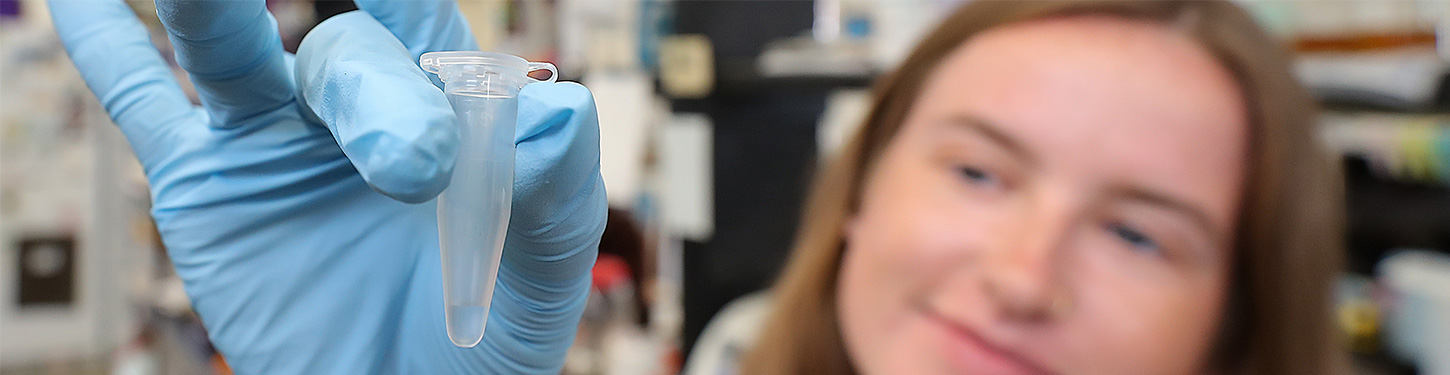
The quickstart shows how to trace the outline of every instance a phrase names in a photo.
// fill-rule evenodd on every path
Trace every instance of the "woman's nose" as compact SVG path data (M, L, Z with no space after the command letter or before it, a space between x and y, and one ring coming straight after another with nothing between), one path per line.
M982 286L986 295L999 309L1004 318L1037 322L1058 317L1068 301L1061 279L1064 251L1071 232L1072 225L1069 216L1045 212L1041 214L1026 215L1011 226L1016 226L1001 233L1002 240L997 242L992 249L987 249Z

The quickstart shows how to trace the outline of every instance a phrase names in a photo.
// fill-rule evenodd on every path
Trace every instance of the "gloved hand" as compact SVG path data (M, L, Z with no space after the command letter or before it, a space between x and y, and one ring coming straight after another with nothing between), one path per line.
M447 185L458 146L454 117L445 96L415 64L424 51L477 49L452 0L357 1L362 10L333 17L312 31L295 58L282 50L275 22L262 1L158 1L157 9L175 47L177 60L197 87L203 105L191 106L131 10L121 1L52 0L50 4L56 28L82 76L129 141L150 180L155 220L179 275L214 344L239 374L445 374L462 373L557 374L576 330L606 213L605 192L599 171L598 126L592 97L584 87L570 83L528 85L521 92L512 216L485 337L476 348L453 347L445 333L434 196Z

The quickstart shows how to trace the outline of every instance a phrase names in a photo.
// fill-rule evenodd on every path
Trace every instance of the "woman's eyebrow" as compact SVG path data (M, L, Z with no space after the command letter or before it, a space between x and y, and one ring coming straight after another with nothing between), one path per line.
M1002 130L1002 127L979 117L968 114L959 114L951 117L947 122L960 129L964 129L982 136L991 142L1000 146L1013 156L1023 161L1030 166L1037 164L1036 156L1017 139Z

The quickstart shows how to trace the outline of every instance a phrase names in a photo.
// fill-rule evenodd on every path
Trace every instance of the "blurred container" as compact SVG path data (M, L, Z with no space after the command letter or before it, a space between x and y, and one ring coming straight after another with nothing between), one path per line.
M1381 278L1395 295L1387 320L1387 347L1392 354L1415 363L1423 374L1450 375L1450 255L1425 251L1407 251L1390 256L1381 263L1378 270Z

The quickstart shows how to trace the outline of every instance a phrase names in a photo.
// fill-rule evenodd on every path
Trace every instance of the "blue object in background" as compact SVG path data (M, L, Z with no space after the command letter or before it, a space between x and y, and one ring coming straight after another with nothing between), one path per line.
M870 38L873 30L871 19L864 14L854 14L845 20L843 29L845 34L848 39L857 40L864 40Z
M672 34L673 16L673 2L662 0L645 0L640 2L641 11L639 23L639 57L642 68L647 71L656 71L659 64L659 46L664 37Z

